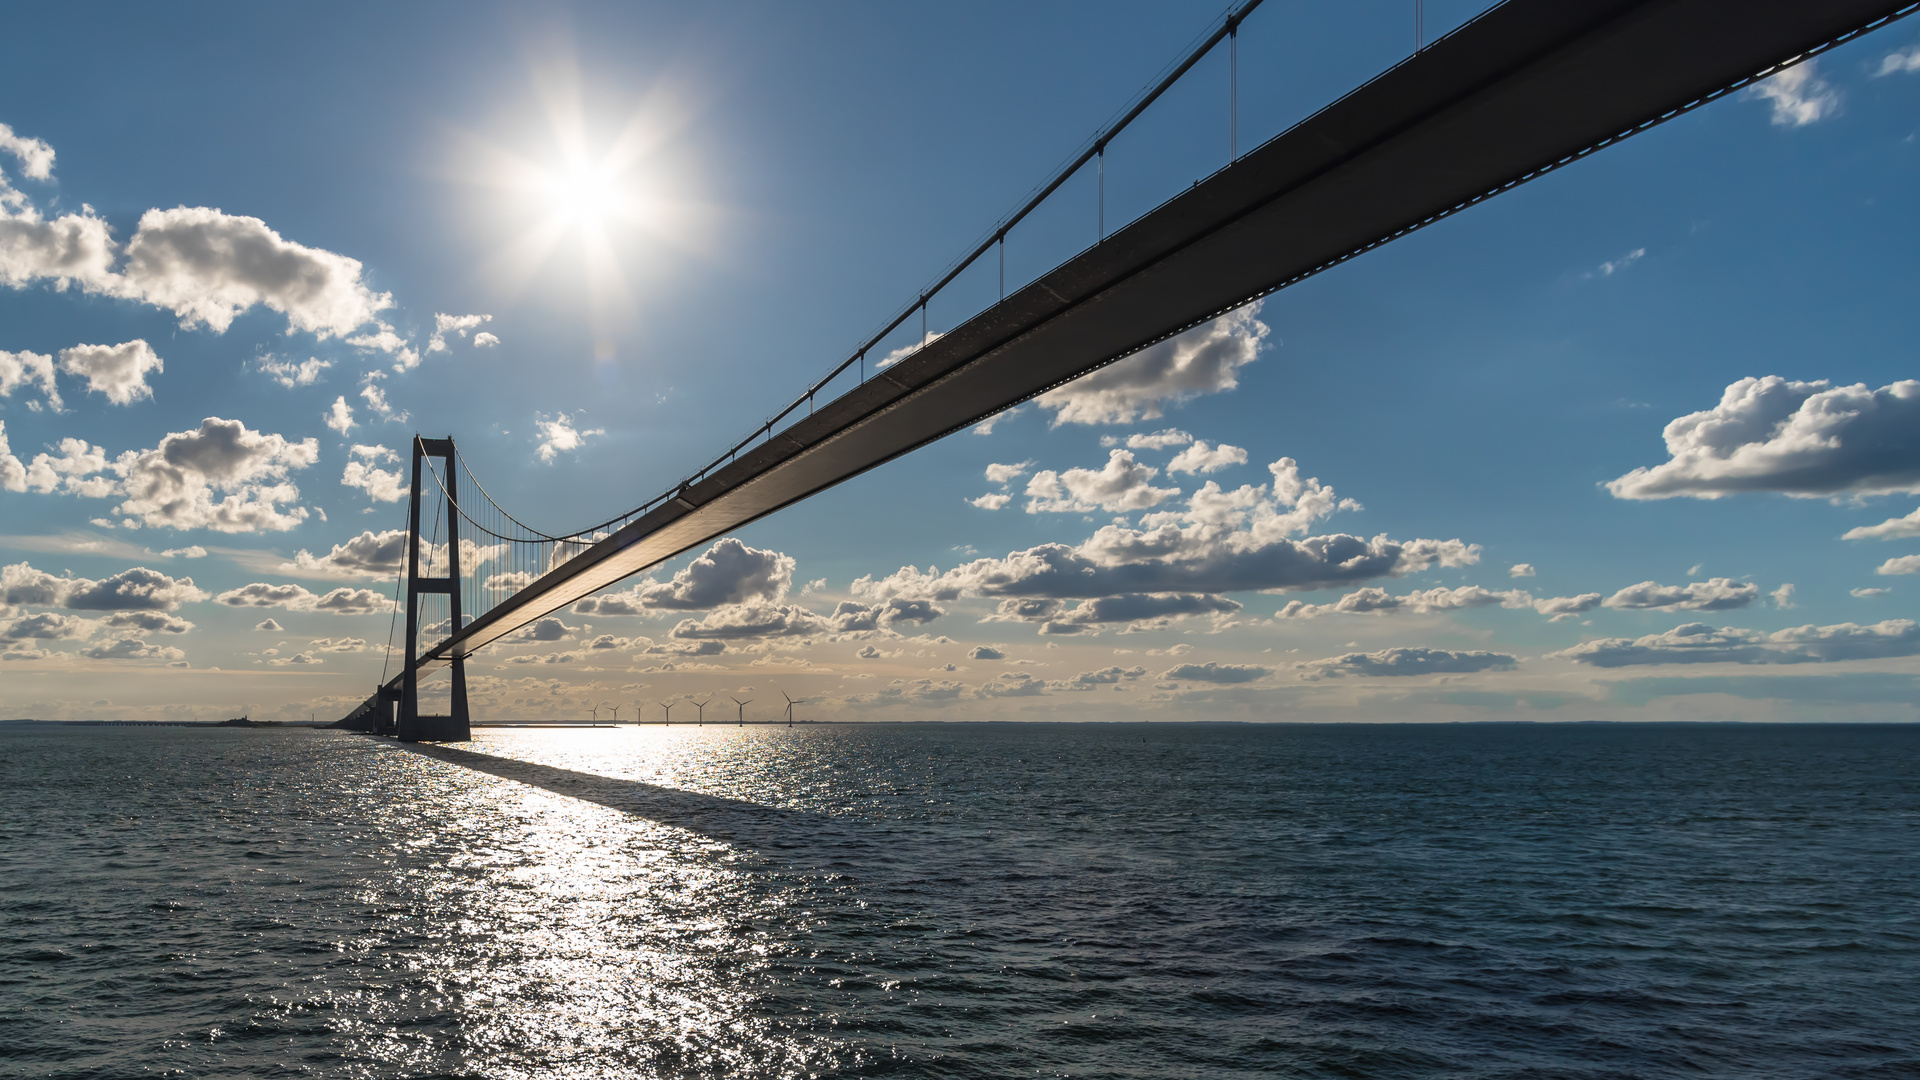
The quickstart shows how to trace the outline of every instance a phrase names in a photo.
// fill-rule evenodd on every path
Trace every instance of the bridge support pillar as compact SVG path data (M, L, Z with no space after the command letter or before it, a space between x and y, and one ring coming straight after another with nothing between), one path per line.
M407 548L406 631L406 658L399 694L394 734L402 741L465 741L471 737L463 656L451 658L452 678L450 712L446 715L424 715L420 710L419 620L421 596L439 593L448 596L449 634L463 625L460 588L461 578L458 507L451 491L445 492L447 532L448 574L443 577L424 577L420 572L422 485L425 457L441 457L445 463L444 476L455 476L456 460L453 438L429 439L416 436L412 444L412 467Z

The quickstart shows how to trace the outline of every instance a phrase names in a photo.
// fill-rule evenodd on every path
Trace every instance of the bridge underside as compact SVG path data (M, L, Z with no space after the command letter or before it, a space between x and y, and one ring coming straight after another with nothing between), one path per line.
M1735 89L1757 76L1913 10L1915 4L1873 0L1509 0L1229 166L678 494L555 569L422 656L423 665L444 664L600 589L1068 381Z

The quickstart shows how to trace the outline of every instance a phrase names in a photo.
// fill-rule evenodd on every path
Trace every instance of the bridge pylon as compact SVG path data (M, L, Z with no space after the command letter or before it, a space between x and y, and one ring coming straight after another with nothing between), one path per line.
M417 436L412 440L412 464L406 559L407 563L405 661L399 690L394 735L402 741L465 741L471 737L463 656L456 652L450 658L452 682L450 712L446 715L424 715L419 709L419 641L420 601L423 595L442 594L448 596L449 634L463 626L461 603L461 556L458 532L459 510L451 488L444 490L448 575L429 577L420 574L422 487L425 457L441 457L451 486L457 464L453 437L434 439Z

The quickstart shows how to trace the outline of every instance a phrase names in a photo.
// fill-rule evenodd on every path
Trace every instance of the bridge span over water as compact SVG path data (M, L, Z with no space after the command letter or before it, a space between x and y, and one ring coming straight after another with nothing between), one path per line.
M780 413L706 467L645 504L577 534L547 535L512 518L465 472L451 439L415 439L406 590L406 657L400 671L348 718L350 723L417 741L466 738L464 659L478 649L577 600L942 437L1757 81L1919 9L1913 0L1506 0L1488 10L1076 255L957 326L883 370L867 356L966 270L1004 250L1007 234L1081 169L1103 168L1107 144L1222 41L1229 47L1262 0L1248 0L1222 18L1215 32L1036 194L878 334ZM452 667L452 715L422 716L417 688L422 671ZM420 569L423 479L435 483L447 528L423 547L446 574ZM421 600L445 595L444 637L421 625ZM443 469L422 472L428 457L441 458Z

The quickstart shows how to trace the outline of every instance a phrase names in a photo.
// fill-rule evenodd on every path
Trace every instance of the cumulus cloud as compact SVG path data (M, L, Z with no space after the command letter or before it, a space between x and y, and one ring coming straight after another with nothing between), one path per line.
M1046 683L1024 672L1005 672L975 688L975 696L984 699L1008 697L1026 697L1043 695L1047 688ZM921 686L937 686L944 690L951 689L955 697L959 691L959 684L943 681L937 684L922 679Z
M371 500L381 502L396 502L408 497L410 487L399 469L388 471L373 467L372 463L397 458L397 454L385 446L354 445L351 452L355 460L349 460L344 469L341 481L343 485L364 490Z
M999 510L1005 507L1014 497L1010 494L1002 493L989 493L966 501L975 507L990 510Z
M1513 668L1517 662L1514 656L1486 651L1458 651L1418 647L1414 648L1393 648L1370 653L1356 652L1296 665L1306 680L1350 676L1361 677L1412 676L1435 674L1460 674Z
M407 531L395 529L380 532L366 531L342 544L334 545L327 555L317 557L304 549L298 551L292 561L281 565L281 571L301 576L332 578L391 578L404 567Z
M254 630L263 632L278 633L284 632L284 627L272 618L268 618L255 625Z
M604 429L576 429L569 413L560 412L550 418L537 414L535 426L539 439L535 454L545 463L552 463L559 454L573 451L579 448L587 437L606 434Z
M1001 660L1005 658L1004 652L991 646L981 645L973 648L968 655L970 659L979 660Z
M1842 538L1847 540L1868 539L1879 539L1884 540L1920 537L1920 508L1904 517L1890 518L1877 525L1856 527L1846 532Z
M90 208L45 221L24 197L0 178L0 283L18 288L43 279L61 290L76 286L94 292L112 292L118 281L111 269L118 252L109 225Z
M1057 599L1029 598L1003 600L991 620L1038 623L1042 635L1070 635L1097 630L1104 625L1123 624L1134 630L1159 629L1171 624L1172 620L1190 616L1225 616L1241 610L1240 603L1218 595L1181 593L1135 593L1086 599L1069 608L1065 602Z
M493 333L484 331L475 334L473 338L473 344L477 347L485 348L499 345L501 339Z
M297 363L265 357L258 361L259 369L269 374L282 386L290 389L302 386L312 385L318 381L320 373L331 366L331 362L313 358Z
M110 629L155 633L182 634L194 629L194 624L187 620L164 612L148 610L114 612L103 621L103 625Z
M1877 568L1876 573L1882 575L1903 575L1920 573L1920 555L1910 555L1888 559L1881 566Z
M103 394L114 404L127 405L139 399L152 397L152 390L145 380L149 373L163 371L163 362L144 339L136 339L116 346L94 345L79 345L60 351L60 370L68 374L86 378L89 391Z
M1862 587L1850 589L1850 595L1856 598L1872 598L1887 595L1892 591L1887 588Z
M0 637L12 641L77 639L90 636L95 626L92 622L73 616L56 613L39 613L26 616L8 623L0 631Z
M1522 590L1495 592L1476 585L1455 588L1440 587L1416 591L1403 595L1394 595L1379 587L1367 587L1348 594L1331 604L1311 605L1298 601L1291 602L1275 614L1282 618L1310 618L1327 615L1387 614L1401 612L1421 614L1494 606L1518 609L1533 608L1535 601L1530 594Z
M37 138L17 135L9 125L0 122L0 151L8 154L18 160L21 174L29 178L42 181L50 180L55 159L55 152L49 144Z
M1294 459L1284 458L1269 466L1274 483L1225 491L1210 480L1191 496L1184 508L1145 515L1139 528L1109 524L1079 545L1049 544L1011 553L1003 559L981 558L946 572L906 567L877 581L869 575L853 582L854 595L880 599L896 597L942 600L964 597L1082 599L1156 593L1215 594L1248 590L1309 590L1422 571L1434 566L1463 567L1478 562L1479 547L1456 540L1393 540L1382 534L1369 539L1344 534L1292 537L1337 510L1358 507L1315 479L1301 477Z
M15 390L23 386L37 388L48 406L57 412L64 406L56 384L54 362L52 356L25 351L17 352L0 351L0 397L10 398ZM32 407L39 403L28 403Z
M1271 670L1265 667L1250 665L1233 665L1208 662L1203 664L1182 664L1162 672L1159 678L1164 681L1186 681L1228 684L1251 682L1271 674Z
M753 548L730 536L715 543L666 582L646 580L623 592L587 598L575 604L573 610L582 615L636 615L652 610L689 611L750 602L777 602L788 595L796 560L777 551Z
M1833 388L1826 382L1793 382L1771 376L1744 379L1729 386L1716 408L1680 417L1667 425L1664 435L1671 460L1651 468L1639 468L1605 485L1616 497L1628 499L1713 498L1744 492L1771 491L1801 498L1920 492L1920 381L1906 380L1873 390L1862 384Z
M1149 482L1158 472L1157 468L1137 463L1131 451L1115 449L1110 451L1109 462L1100 470L1076 468L1061 472L1042 470L1032 476L1025 490L1029 498L1026 507L1028 513L1053 512L1087 512L1102 510L1111 513L1124 513L1149 508L1181 493L1179 488L1154 488Z
M82 651L80 655L86 658L100 660L153 660L176 661L184 659L185 654L180 649L164 646L150 646L143 640L132 638L123 638L100 644Z
M1511 567L1508 575L1512 578L1520 578L1536 576L1536 570L1531 564L1525 563L1519 563Z
M1745 96L1767 100L1772 106L1771 122L1776 126L1789 127L1805 126L1836 114L1841 103L1840 92L1817 75L1817 60L1808 60L1748 87L1744 92Z
M1005 484L1027 472L1035 462L1030 460L1017 463L1009 464L992 463L985 468L985 477L989 482Z
M1054 411L1053 423L1107 424L1159 418L1165 405L1182 402L1197 396L1236 388L1239 369L1257 358L1270 329L1257 318L1261 305L1257 302L1168 341L1155 345L1038 397L1039 407Z
M5 422L0 420L0 489L15 492L26 492L28 484L28 471L19 458L13 455L5 429Z
M510 640L515 643L526 643L549 642L564 640L573 636L576 630L557 618L547 617L538 620L515 633Z
M426 350L429 354L447 350L446 338L449 333L465 338L470 331L491 320L491 314L453 315L435 313L435 328L431 334ZM488 344L497 343L498 338L490 334L482 334L490 340ZM476 337L475 344L482 344Z
M300 652L289 656L270 659L268 663L274 666L303 665L316 665L323 664L324 660L307 652Z
M227 606L246 608L277 608L294 611L352 615L389 612L393 605L391 597L370 589L343 587L334 589L324 594L316 594L296 584L254 583L217 594L216 601Z
M1231 466L1245 464L1249 457L1245 449L1224 444L1212 448L1205 440L1196 440L1193 444L1175 456L1167 465L1168 475L1181 472L1192 474L1205 474L1215 472Z
M117 493L126 497L114 512L149 526L181 529L202 528L231 533L289 530L310 515L305 507L280 507L299 498L298 489L286 479L290 470L308 467L318 459L317 441L311 438L298 442L248 429L241 421L207 417L197 431L171 433L152 450L124 452L111 467L121 479Z
M1909 73L1920 72L1920 44L1916 44L1903 50L1896 51L1885 56L1875 75L1880 77L1903 72Z
M1849 623L1822 626L1808 625L1769 633L1730 627L1717 629L1705 623L1688 623L1667 632L1638 638L1601 638L1549 655L1582 664L1604 668L1657 664L1735 663L1742 664L1790 664L1901 657L1920 655L1920 624L1902 618L1865 626Z
M354 425L354 416L352 407L348 404L344 395L340 395L327 412L322 417L326 426L343 436L347 435Z
M1189 433L1173 427L1150 433L1136 433L1128 436L1123 440L1116 436L1102 436L1101 445L1105 447L1124 445L1129 449L1140 450L1161 450L1193 443L1193 436Z
M684 619L674 627L670 636L676 639L724 641L824 635L833 631L832 625L819 615L800 606L757 602L722 607L709 612L700 620Z
M21 562L0 568L0 604L60 608L79 611L174 611L182 604L207 598L189 577L174 578L146 567L134 567L100 580L56 576Z
M376 383L370 382L361 390L360 395L368 404L369 408L379 413L384 417L393 418L394 410L386 398L383 388ZM400 419L404 419L406 414L401 414Z
M1793 598L1797 587L1791 583L1784 583L1769 594L1777 608L1784 609L1790 609L1796 606Z
M1746 607L1760 596L1759 586L1749 583L1737 583L1727 578L1713 578L1705 582L1696 582L1683 586L1665 586L1650 580L1621 589L1603 602L1605 607L1623 610L1648 609L1671 611L1719 611Z
M351 258L288 241L257 218L227 214L217 209L181 207L146 211L126 249L126 266L113 292L172 310L186 327L204 326L223 333L239 314L259 304L286 316L291 327L325 337L343 335L373 320L376 312L392 305L390 295L369 290L362 277L362 263Z

